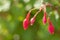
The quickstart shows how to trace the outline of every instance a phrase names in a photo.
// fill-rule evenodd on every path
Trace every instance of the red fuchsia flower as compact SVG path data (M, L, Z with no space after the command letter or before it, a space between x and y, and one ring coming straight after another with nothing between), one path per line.
M50 23L48 29L48 30L50 34L54 34L54 27L52 23Z
M51 21L49 20L48 24L49 22L48 30L50 34L54 34L54 27Z
M27 30L28 27L30 22L29 20L30 18L30 12L29 12L23 22L23 26L24 30Z
M46 24L47 20L46 16L46 12L45 11L43 18L43 24Z
M29 25L29 20L28 19L24 19L23 24L24 31L25 29L26 31Z
M30 24L31 25L33 25L35 21L35 18L37 17L33 17L32 19L31 17Z

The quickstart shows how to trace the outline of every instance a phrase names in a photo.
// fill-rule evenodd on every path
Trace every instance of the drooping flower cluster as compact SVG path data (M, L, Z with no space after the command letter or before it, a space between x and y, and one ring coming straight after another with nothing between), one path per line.
M44 15L43 15L43 19L42 19L43 24L45 25L48 22L49 25L48 25L48 31L50 34L54 34L54 27L49 17L47 16L47 12L46 12L46 5L43 4L43 6L41 6L38 12L36 12L36 14L30 19L30 15L32 10L29 11L25 19L24 19L24 21L23 21L23 28L24 28L24 30L27 30L30 24L32 26L34 23L36 19L36 17L38 13L41 12L42 9L44 13ZM47 19L49 19L47 20ZM34 9L33 10L34 10ZM47 18L48 17L48 18Z

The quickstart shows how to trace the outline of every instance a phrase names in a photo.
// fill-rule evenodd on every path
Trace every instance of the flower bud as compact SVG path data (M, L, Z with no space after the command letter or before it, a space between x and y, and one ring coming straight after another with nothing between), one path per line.
M35 17L33 17L32 19L31 17L30 24L31 25L33 25L35 21Z
M46 16L46 12L45 11L43 18L43 24L46 24L47 20Z
M50 34L54 34L54 27L51 21L49 20L51 19L48 19L49 27L48 25L48 30Z
M29 11L26 17L23 22L23 27L25 31L28 27L29 25L30 20L29 22L30 17L30 13Z
M51 24L53 23L49 24L48 30L50 34L54 34L54 26Z
M25 29L26 31L29 25L29 20L28 19L24 19L23 24L24 31Z

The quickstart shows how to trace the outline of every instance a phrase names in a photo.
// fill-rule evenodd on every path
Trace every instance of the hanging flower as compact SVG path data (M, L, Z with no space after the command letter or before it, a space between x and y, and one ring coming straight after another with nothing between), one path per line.
M54 34L54 27L51 21L49 19L48 24L49 22L48 30L50 34Z
M29 22L30 16L30 12L29 12L23 22L23 27L25 31L28 27L30 22L30 20Z
M32 19L31 17L30 24L31 25L33 25L35 21L35 17L33 17Z
M47 20L46 16L46 12L45 11L43 18L43 24L46 24Z
M28 27L29 25L29 20L28 19L24 19L23 23L23 27L25 31Z

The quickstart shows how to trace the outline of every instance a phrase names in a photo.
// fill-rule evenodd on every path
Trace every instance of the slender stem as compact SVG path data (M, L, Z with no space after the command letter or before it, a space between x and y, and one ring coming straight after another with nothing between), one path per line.
M48 17L50 16L46 11L46 7L49 6L50 8L51 4L47 3L45 4L43 4L43 7L42 5L44 13L46 13Z
M28 20L30 17L31 11L35 10L35 8L32 9L31 8L26 17Z
M36 17L37 16L40 11L36 12L37 13L33 16Z
M38 10L34 16L35 18L37 16L40 11L41 13L42 7L40 7L39 12Z
M36 9L35 8L31 9L30 9L29 13L30 12L34 10Z

